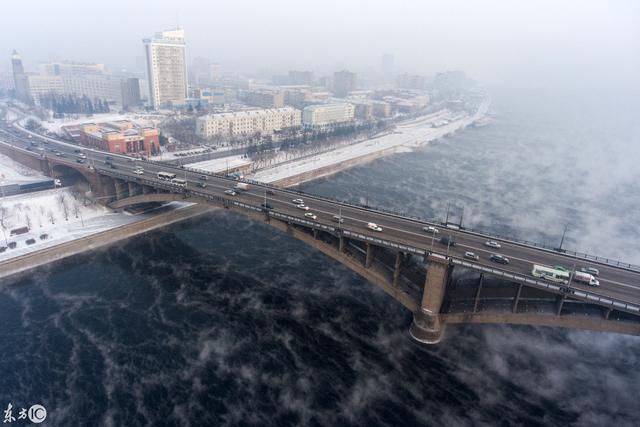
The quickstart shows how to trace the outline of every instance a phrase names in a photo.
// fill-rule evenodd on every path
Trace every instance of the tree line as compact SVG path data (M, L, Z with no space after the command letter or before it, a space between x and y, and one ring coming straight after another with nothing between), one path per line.
M110 112L110 108L106 99L102 99L96 98L92 99L86 96L67 95L52 93L40 95L40 103L41 107L52 110L55 118L63 117L64 114L83 114L106 113Z

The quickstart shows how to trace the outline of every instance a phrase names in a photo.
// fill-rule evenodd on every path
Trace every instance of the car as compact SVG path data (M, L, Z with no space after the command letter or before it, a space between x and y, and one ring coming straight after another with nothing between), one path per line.
M303 204L298 204L296 207L299 209L307 211L310 209L309 207Z
M39 236L40 240L47 240L48 238L48 234L44 233Z
M311 218L309 219L315 220L317 219L317 215L314 214L310 212L307 212L303 215L307 218Z
M86 154L82 153L78 154L78 157L84 159L88 158L87 157Z
M553 268L557 270L565 272L569 272L570 270L563 266L559 265L555 265Z
M444 245L450 246L451 247L456 246L456 242L454 238L450 236L445 236L441 238L440 238L439 242Z
M334 222L343 223L344 223L345 219L338 215L335 215L331 217Z
M207 184L203 182L201 182L196 185L201 188L206 188L207 186Z
M367 224L367 228L374 231L379 232L383 231L382 230L382 228L376 224L371 222Z
M85 163L85 159L81 158L77 158L76 161L76 162L80 164Z
M225 190L224 193L225 194L233 196L237 195L236 191L235 191L232 189L227 189L229 190Z
M207 175L202 174L202 175L199 176L199 179L206 181L209 179Z
M267 195L275 195L275 192L273 190L267 189L266 192Z
M88 165L87 167L89 170L94 171L95 169L92 165Z
M129 157L127 160L130 162L134 162L138 159L131 157Z
M77 148L75 150L74 148L74 153L81 153L82 151L81 149Z
M9 249L15 249L17 246L17 242L13 241L12 242L8 242L7 245Z
M502 264L509 264L509 259L506 257L502 255L498 254L491 254L490 258L489 256L490 261Z
M109 156L107 156L106 155L105 160L113 160L113 157Z
M582 267L580 270L581 272L590 274L594 276L599 276L599 271L597 268L591 267Z
M262 203L261 206L262 208L269 209L273 209L273 206L269 203Z
M301 205L305 203L304 202L303 199L297 198L298 199L293 199L292 202L293 203L297 205Z
M28 245L31 245L36 243L36 240L33 238L29 238L31 239L28 239L24 242Z
M110 166L111 169L118 169L118 168L115 164L111 163Z
M485 246L491 247L494 248L501 248L501 244L495 241L491 240L485 242Z
M139 169L135 169L133 172L138 175L140 175L144 174L144 169L140 168Z
M6 251L7 249L7 247L5 246L0 246L0 253L2 253Z
M439 233L439 230L436 228L432 226L426 226L421 229L424 231L430 233L435 234Z
M480 257L473 252L466 251L464 255L465 258L477 261L478 261Z

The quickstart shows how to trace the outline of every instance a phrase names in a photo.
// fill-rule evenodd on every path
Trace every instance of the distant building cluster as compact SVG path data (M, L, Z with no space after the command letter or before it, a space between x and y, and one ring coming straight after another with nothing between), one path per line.
M137 78L121 79L113 76L103 64L70 62L66 61L42 63L38 65L38 72L25 72L20 55L14 50L12 57L12 65L16 98L27 104L35 104L40 105L44 98L64 96L85 97L93 101L98 100L103 102L121 104L126 108L142 106L141 81Z
M118 154L139 155L149 156L160 152L159 137L159 133L157 129L150 127L140 127L129 121L125 120L120 120L104 123L91 123L76 125L63 126L62 130L67 137L82 145Z
M253 110L222 113L206 115L198 118L196 122L196 131L197 135L206 138L218 135L223 136L235 137L251 135L258 133L265 134L269 134L280 130L299 127L301 122L301 112L291 107L282 107L284 108Z
M243 92L242 100L248 105L266 108L280 108L284 106L284 96L282 92L278 90L248 90Z

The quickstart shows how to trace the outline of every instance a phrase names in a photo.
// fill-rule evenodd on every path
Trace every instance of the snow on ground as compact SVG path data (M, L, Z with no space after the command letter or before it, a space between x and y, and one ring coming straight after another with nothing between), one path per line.
M250 165L253 162L248 158L241 155L233 156L220 158L194 163L187 165L191 168L217 173L225 172L227 170Z
M467 126L485 113L490 101L486 100L475 114L470 116L465 114L448 112L444 114L441 112L398 125L395 132L358 143L338 148L331 151L289 162L256 172L250 178L267 183L273 182L343 162L352 160L382 151L406 152L417 146L425 144ZM442 126L435 128L431 126L436 118L440 120L458 118Z
M0 200L0 248L7 247L4 252L0 252L0 261L64 243L148 218L158 213L153 211L135 215L124 213L115 213L99 204L88 201L85 207L83 196L78 194L74 195L73 190L68 188L57 189L2 198ZM183 202L172 202L161 209L179 209L192 204ZM11 236L11 230L30 225L30 232ZM14 248L7 248L10 242L14 242L18 245ZM36 243L26 244L28 239L33 239Z
M62 126L77 125L87 123L98 123L121 120L129 120L141 126L156 126L158 122L162 120L164 116L156 114L140 113L127 113L123 114L113 113L106 113L102 114L95 114L89 118L85 115L77 115L71 118L67 117L63 119L51 119L42 121L42 126L49 131L58 134L60 134ZM21 124L24 125L29 118L27 117L23 119Z
M0 185L14 184L18 184L42 180L48 178L40 173L23 165L4 155L0 154Z

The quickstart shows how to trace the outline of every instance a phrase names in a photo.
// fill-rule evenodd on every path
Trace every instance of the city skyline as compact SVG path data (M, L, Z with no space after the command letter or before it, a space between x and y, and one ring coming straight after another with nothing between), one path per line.
M430 3L425 5L409 2L398 8L391 8L379 3L352 2L339 8L326 7L327 11L293 8L292 2L280 2L276 12L261 4L251 4L249 18L238 19L246 4L222 4L213 11L200 1L187 1L178 8L166 3L126 4L128 14L123 18L108 9L119 10L115 7L99 11L106 21L122 20L117 37L100 27L81 20L72 21L77 14L96 13L91 7L72 4L67 8L42 4L36 7L31 3L6 6L7 14L17 18L8 23L6 30L13 37L0 40L0 51L10 55L14 48L21 54L28 70L40 61L65 60L106 63L113 72L123 70L144 71L144 52L138 40L163 29L179 27L186 29L188 44L188 63L196 57L204 57L221 64L226 71L266 75L301 69L327 75L344 68L362 74L381 73L383 55L392 55L394 71L425 75L448 69L463 69L473 76L488 82L524 77L547 81L558 80L587 83L604 75L614 66L619 80L627 80L640 69L637 59L627 53L638 49L639 31L634 23L640 15L639 6L631 2L624 2L615 9L598 2L581 2L582 12L576 15L574 3L556 5L552 1L540 6L524 5L518 8L498 2L490 2L480 5ZM28 17L46 35L46 42L31 40L25 28L14 25ZM321 27L330 21L333 30L328 34ZM536 28L543 24L546 31L540 35ZM480 12L489 17L475 19ZM607 27L607 32L591 30ZM274 21L288 24L274 26ZM402 27L394 24L403 20Z

